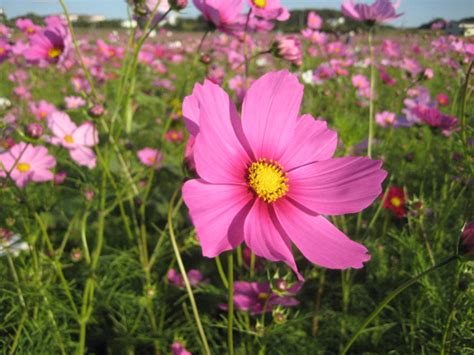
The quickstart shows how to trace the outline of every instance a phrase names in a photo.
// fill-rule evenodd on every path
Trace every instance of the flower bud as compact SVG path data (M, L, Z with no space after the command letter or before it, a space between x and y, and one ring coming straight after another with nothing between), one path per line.
M461 234L461 235L458 247L458 251L459 255L468 258L466 259L474 260L474 220L465 225Z
M178 11L182 10L187 7L188 3L188 0L169 0L169 4L172 9L176 11Z
M57 185L61 185L65 180L67 176L67 173L64 171L59 171L61 172L57 172L54 176L54 184Z
M98 118L102 116L105 112L105 109L103 105L99 104L94 104L88 111L89 116L90 116L94 118Z
M40 124L36 123L31 123L27 126L26 133L27 135L32 138L39 138L43 135L44 131L44 129Z

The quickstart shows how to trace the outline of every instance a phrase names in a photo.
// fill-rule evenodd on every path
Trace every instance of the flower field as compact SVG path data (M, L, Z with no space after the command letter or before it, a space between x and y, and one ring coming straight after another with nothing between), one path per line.
M430 30L400 30L385 26L402 14L391 0L377 0L372 4L342 1L341 14L362 27L350 32L328 30L322 17L312 10L297 34L273 30L292 15L278 0L193 0L208 28L205 32L175 32L162 26L172 11L178 12L189 6L186 0L129 1L130 14L139 26L117 30L87 30L75 28L63 0L64 17L48 16L41 23L22 18L0 25L0 351L6 354L395 354L472 354L474 350L474 194L473 87L474 39L443 34L443 23L435 22Z

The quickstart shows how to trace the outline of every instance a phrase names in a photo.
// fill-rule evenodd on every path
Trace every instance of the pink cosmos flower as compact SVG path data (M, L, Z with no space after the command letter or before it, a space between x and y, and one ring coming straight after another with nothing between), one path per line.
M77 163L82 166L85 166L92 170L96 165L96 158L95 154L91 148L99 143L98 133L92 122L87 121L78 127L70 118L66 113L58 111L53 113L47 123L49 128L54 135L50 141L53 144L62 146L69 150L70 157Z
M20 188L24 188L30 181L37 182L46 182L54 179L54 174L49 170L55 167L56 161L54 157L48 154L48 150L43 146L33 146L23 142L18 143L20 144L16 144L8 151L0 154L0 177L9 177L15 181L16 185Z
M179 272L174 269L170 269L167 274L168 281L173 285L180 288L184 288L185 284L183 278ZM198 285L204 281L204 279L203 275L199 270L195 269L192 269L187 272L187 276L189 280L190 285L194 287L200 286Z
M279 0L247 0L248 5L251 7L253 15L260 17L267 20L273 20L275 19L279 21L285 21L289 19L290 15L288 9L282 6Z
M396 121L396 114L392 112L386 111L379 113L376 114L375 119L376 123L380 125L382 127L389 127L394 125Z
M152 167L159 168L161 162L163 158L163 156L160 151L150 148L147 147L137 152L137 155L141 163L147 166Z
M369 206L381 192L381 184L386 176L380 162L363 157L332 158L337 146L337 133L327 128L326 122L314 120L310 115L298 116L304 90L296 77L287 71L268 73L254 82L245 96L242 107L242 120L227 94L218 86L208 81L201 85L197 84L192 94L185 99L183 109L186 125L191 134L195 136L194 157L198 179L187 181L183 187L183 198L189 210L204 256L214 257L227 250L233 249L244 241L255 254L273 261L283 261L298 273L292 253L292 243L312 262L327 268L342 269L351 267L360 268L370 258L365 247L351 240L327 220L323 215L338 215L357 212Z
M66 104L66 108L69 109L77 109L82 107L85 106L86 102L82 97L78 96L66 96L64 99Z
M279 305L285 307L297 306L300 303L293 296L297 294L301 287L300 283L295 284L294 286L284 292L283 295L279 295L273 292L268 282L261 283L237 281L234 285L234 298L233 298L236 309L242 311L248 311L253 315L261 314L266 312L270 312L274 307Z
M172 355L191 355L191 352L188 351L184 346L184 345L177 341L175 341L171 346L171 351Z
M307 25L310 29L317 30L321 29L321 28L323 21L321 17L315 12L314 11L310 11L307 18Z
M346 0L341 6L341 10L344 16L346 16L358 21L366 21L372 23L383 23L398 18L404 14L397 14L396 11L400 4L400 0L393 4L392 4L391 0L376 0L372 5L364 4L355 4L353 0Z
M45 120L45 119L49 118L52 113L57 111L57 108L52 104L44 100L40 100L39 102L30 102L28 106L30 111L35 117L38 120Z
M11 48L7 40L0 38L0 64L8 58L11 50Z
M171 130L165 134L165 139L170 142L180 143L183 139L183 131Z
M302 51L302 47L299 39L295 36L279 36L276 40L274 44L274 48L275 54L278 57L288 61L294 65L298 66L302 66L302 60L303 56Z
M243 8L243 0L193 0L194 4L202 14L205 20L212 24L217 29L225 33L234 34L242 31L242 27L240 15Z
M16 26L20 31L29 36L36 34L41 28L41 27L34 24L31 19L24 18L20 18L16 20Z
M449 100L449 96L448 95L444 93L439 93L441 94L438 94L436 99L439 105L442 106L448 106L450 102Z
M72 43L69 33L64 27L55 26L53 27L47 27L42 30L31 37L29 47L24 50L23 53L24 57L29 61L35 63L40 63L44 62L49 63L62 63L69 53Z

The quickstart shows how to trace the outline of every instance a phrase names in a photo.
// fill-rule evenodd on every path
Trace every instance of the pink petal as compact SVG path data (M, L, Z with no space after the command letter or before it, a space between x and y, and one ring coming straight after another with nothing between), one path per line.
M278 230L274 213L269 204L263 202L257 198L246 218L244 227L245 241L248 246L256 255L267 259L271 261L283 261L289 266L300 276L292 252L290 240Z
M79 146L77 147L69 150L70 155L73 160L78 164L82 166L85 166L91 169L95 168L96 164L96 156L92 149L88 148L84 146Z
M196 167L196 171L201 178L209 182L216 183L241 183L245 182L245 175L250 159L239 138L244 139L241 129L241 123L234 105L225 91L217 85L210 82L206 81L199 95L200 111L200 132L197 136L194 148L194 156Z
M195 179L187 181L184 185L182 191L184 201L188 208L193 223L196 229L198 239L201 245L203 251L203 255L207 257L215 257L224 251L233 249L243 241L243 228L245 217L248 212L249 206L249 202L254 198L245 185L222 185L210 184L202 180Z
M309 261L320 266L332 269L359 268L363 267L363 262L369 261L370 257L367 253L367 249L362 245L351 240L343 233L322 216L308 214L287 199L280 199L274 203L275 213L282 228L291 240Z
M99 140L98 133L93 123L88 121L82 124L75 130L73 134L73 138L74 144L84 145L91 147L98 144Z
M310 115L302 115L297 121L294 137L289 146L279 161L287 171L292 169L312 162L329 159L332 157L337 147L337 133L327 128L326 121L316 120Z
M75 123L71 121L69 115L63 112L58 111L52 113L49 118L47 123L49 128L53 133L56 137L62 140L65 136L73 134L77 127Z
M277 160L278 162L293 137L297 116L300 109L303 93L303 85L300 84L296 76L286 71L272 72L266 74L254 82L249 89L244 99L242 109L242 123L245 135L257 159L262 158Z
M335 215L358 212L369 206L382 192L381 184L387 175L385 171L381 169L382 162L364 157L347 157L326 160L300 167L289 172L288 176L290 189L288 196L309 209L320 214Z
M198 83L194 86L193 93L190 95L185 97L183 101L183 116L185 124L187 129L191 135L196 136L199 132L199 124L200 106L198 97L199 93L204 87Z

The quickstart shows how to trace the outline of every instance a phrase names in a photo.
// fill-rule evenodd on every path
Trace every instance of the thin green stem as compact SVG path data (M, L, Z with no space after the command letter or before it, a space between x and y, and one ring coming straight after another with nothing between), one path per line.
M228 322L227 326L228 344L228 351L229 355L234 355L233 334L233 328L234 306L233 296L234 290L234 282L233 259L233 255L231 250L228 256Z
M368 38L369 42L370 58L370 92L369 115L369 122L368 145L368 149L367 154L370 159L372 156L372 149L374 130L374 101L375 79L375 65L374 61L375 61L373 41L373 35L374 27L372 27L369 32L369 36Z
M356 332L346 344L341 352L342 355L346 354L353 344L364 330L391 301L402 292L426 275L448 264L453 261L458 259L458 255L454 255L419 274L404 283L387 295L384 299L370 315L369 315Z
M463 143L465 144L467 143L466 132L466 116L465 111L467 103L469 84L471 73L473 71L474 65L474 61L471 61L467 71L465 80L463 88L463 93L460 112L461 128L461 135Z
M170 202L170 206L168 212L168 228L172 245L178 265L181 274L186 288L193 312L197 328L200 335L203 347L206 355L210 355L211 354L206 335L202 325L199 313L192 289L189 280L187 276L185 267L180 254L175 235L174 230L172 217L174 208L174 203L178 194L180 190L177 190L173 196Z
M219 256L216 256L215 260L216 262L217 269L222 282L225 288L228 289L229 287L229 285L223 268L222 263Z

